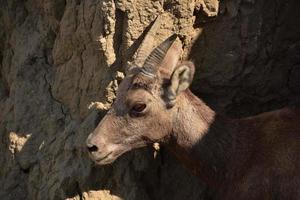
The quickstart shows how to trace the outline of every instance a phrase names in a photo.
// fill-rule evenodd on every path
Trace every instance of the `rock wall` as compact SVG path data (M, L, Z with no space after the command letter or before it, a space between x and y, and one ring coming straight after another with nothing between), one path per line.
M220 2L216 0L58 0L29 0L25 1L9 0L0 0L0 164L0 199L10 200L21 199L95 199L108 200L197 199L205 199L205 185L192 175L175 159L169 153L162 150L157 158L153 159L152 149L143 149L128 153L109 166L99 167L90 162L84 150L84 140L105 113L106 109L112 102L127 61L131 58L141 41L143 32L156 15L163 13L165 20L158 34L158 43L173 32L177 32L184 45L183 58L189 58L195 62L197 71L192 90L216 110L234 117L246 116L300 102L300 3L296 0L225 0Z

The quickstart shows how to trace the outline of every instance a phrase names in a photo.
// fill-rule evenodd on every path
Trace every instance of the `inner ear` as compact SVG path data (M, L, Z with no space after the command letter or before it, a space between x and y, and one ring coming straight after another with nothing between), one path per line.
M175 69L171 76L169 84L166 89L166 91L165 95L167 102L167 106L170 107L174 106L176 99L176 98L179 94L187 89L190 85L193 79L195 68L194 69L194 64L191 62L183 62L175 68Z
M182 51L182 47L181 42L177 39L172 45L167 52L163 60L159 66L159 71L162 78L169 79L172 73L177 65L181 55Z

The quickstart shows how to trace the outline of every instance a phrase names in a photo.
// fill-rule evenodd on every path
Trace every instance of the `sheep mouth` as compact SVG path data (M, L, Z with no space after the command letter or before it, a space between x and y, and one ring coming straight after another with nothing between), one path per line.
M106 155L100 158L96 158L95 161L97 163L102 161L108 158L112 153L111 151L110 153L109 153Z
M104 157L93 159L96 164L99 165L105 165L113 163L116 159L126 152L127 151L120 151L116 152L111 152L105 155Z

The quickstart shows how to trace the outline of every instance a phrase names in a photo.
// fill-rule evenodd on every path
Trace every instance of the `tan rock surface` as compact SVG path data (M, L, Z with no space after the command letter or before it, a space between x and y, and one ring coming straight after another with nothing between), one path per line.
M157 36L157 43L176 31L184 45L183 57L193 59L198 69L192 89L210 105L220 111L225 112L235 117L248 115L299 102L300 90L300 38L299 15L300 6L298 0L273 2L266 0L261 1L249 0L228 0L220 2L216 0L85 0L28 1L3 0L0 4L0 183L0 200L34 199L137 200L160 199L171 200L188 199L192 200L205 199L205 185L192 175L170 154L162 149L154 161L152 148L138 150L125 155L112 165L103 167L96 166L89 161L84 149L84 141L88 134L92 131L112 102L119 83L122 79L125 65L134 53L140 42L140 37L147 26L161 12L165 19Z

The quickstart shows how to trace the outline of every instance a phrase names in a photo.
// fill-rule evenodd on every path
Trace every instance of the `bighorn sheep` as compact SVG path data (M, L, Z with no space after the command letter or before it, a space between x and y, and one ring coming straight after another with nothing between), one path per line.
M300 109L296 107L286 108L252 117L237 120L228 118L213 111L200 99L191 93L188 87L192 81L195 69L192 62L179 62L182 47L175 35L168 38L151 52L156 30L159 26L159 20L156 20L145 37L134 62L129 67L125 78L120 85L117 93L117 97L112 107L93 132L89 136L86 142L90 157L98 164L102 165L110 163L127 151L156 142L162 143L196 174L216 191L215 199L223 199L227 200L238 199L242 200L279 199L300 200Z

